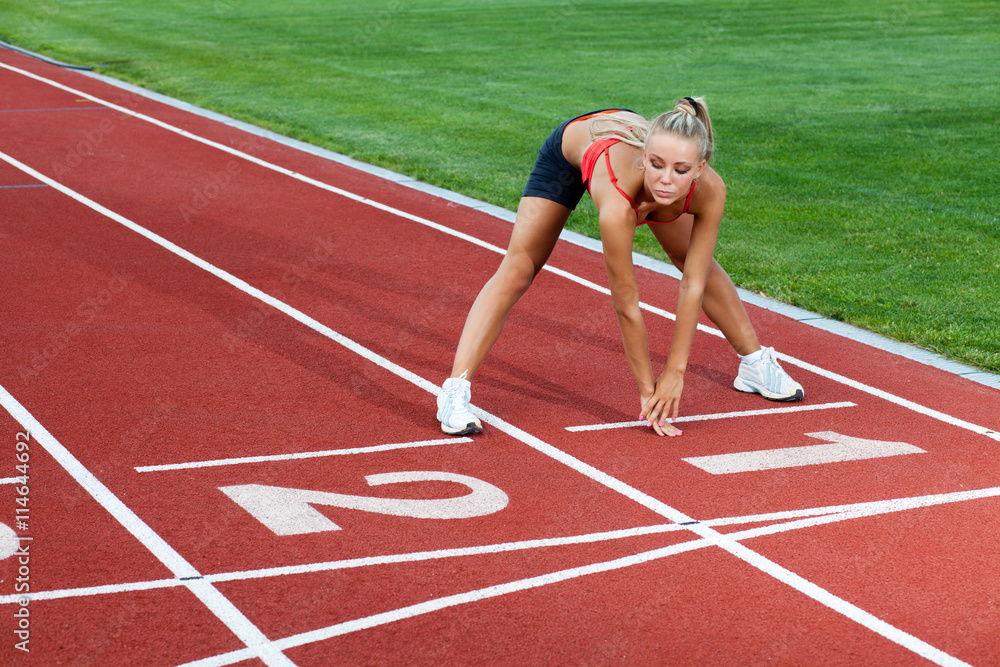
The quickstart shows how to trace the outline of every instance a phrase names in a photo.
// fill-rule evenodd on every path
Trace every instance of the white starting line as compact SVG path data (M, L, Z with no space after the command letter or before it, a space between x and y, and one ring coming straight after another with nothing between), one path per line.
M134 467L137 472L171 471L178 470L254 463L283 461L332 456L362 454L381 452L420 447L466 443L474 442L472 438L465 437L459 438L451 437L439 439L420 441L318 451L233 458Z
M753 416L789 413L852 407L857 407L854 402L837 402L812 405L804 405L776 408L687 416L678 417L673 423L702 421ZM638 420L634 421L565 427L567 431L574 432L603 430L642 426L646 425L645 421Z

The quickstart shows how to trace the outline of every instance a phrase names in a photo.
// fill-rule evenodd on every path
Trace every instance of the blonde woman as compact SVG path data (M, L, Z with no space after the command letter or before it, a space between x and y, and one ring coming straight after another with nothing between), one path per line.
M520 202L508 250L494 276L486 283L471 308L459 342L452 371L438 398L438 418L445 434L463 435L481 432L482 424L470 411L471 381L499 336L509 312L545 264L570 214L587 190L599 211L599 224L612 300L619 322L626 356L639 391L641 419L660 436L682 434L671 422L678 416L684 378L701 310L718 326L741 359L733 387L778 401L802 400L804 391L777 363L772 348L762 348L731 280L713 256L726 198L726 187L721 177L708 164L713 152L711 121L703 98L684 97L672 109L649 122L629 110L602 110L565 121L545 140ZM680 282L675 329L665 369L656 377L651 365L632 258L633 241L636 227L648 223L651 232L683 275Z

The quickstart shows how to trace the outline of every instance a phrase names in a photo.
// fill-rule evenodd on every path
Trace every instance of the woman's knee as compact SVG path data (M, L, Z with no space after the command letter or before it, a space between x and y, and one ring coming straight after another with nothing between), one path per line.
M517 298L524 294L530 286L541 267L536 267L534 262L526 254L520 253L508 254L502 262L494 277L497 287Z

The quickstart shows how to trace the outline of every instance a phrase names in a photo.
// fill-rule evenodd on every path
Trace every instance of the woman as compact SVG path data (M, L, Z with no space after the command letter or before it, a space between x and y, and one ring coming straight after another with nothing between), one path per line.
M782 370L769 347L762 349L733 284L713 255L726 198L725 182L708 164L713 151L711 122L703 98L684 97L672 110L649 122L630 110L603 110L578 117L562 123L543 144L519 205L509 248L498 270L482 289L469 314L460 339L452 371L438 398L438 418L445 433L459 435L481 432L481 422L470 412L471 380L498 337L512 306L526 291L547 260L569 216L587 189L599 211L599 225L612 298L621 330L626 356L640 392L641 417L659 436L681 434L671 423L678 415L684 377L701 309L716 324L742 360L733 386L740 391L758 393L771 400L786 401L803 399L803 389ZM665 369L657 378L653 375L632 260L634 232L641 224L648 224L654 236L683 274L679 290L675 331Z

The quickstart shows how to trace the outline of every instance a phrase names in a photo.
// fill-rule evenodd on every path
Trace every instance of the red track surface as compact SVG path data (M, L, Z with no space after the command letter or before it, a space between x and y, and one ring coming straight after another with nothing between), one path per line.
M0 479L15 477L17 433L31 431L29 484L0 484L0 656L5 664L458 664L1000 664L1000 441L1000 392L750 306L761 339L788 355L784 365L806 388L805 410L689 422L681 439L656 438L642 426L571 432L566 428L634 420L638 404L608 296L558 274L544 272L517 309L475 385L474 401L488 425L481 437L440 442L432 392L448 372L462 322L478 290L500 259L495 251L425 224L429 221L503 248L510 223L26 57L0 52L0 241L4 249L0 386ZM219 489L250 484L368 497L427 499L459 497L470 490L447 480L368 486L365 476L406 471L448 472L481 480L506 493L507 505L470 518L428 519L310 505L340 529L280 536ZM684 458L819 445L818 432L915 445L924 453L712 476ZM699 334L686 381L685 417L783 407L730 389L736 360L722 338ZM568 243L559 245L549 265L597 285L606 282L600 254ZM642 299L664 309L676 301L676 281L642 268ZM648 313L655 362L662 365L671 332L670 319ZM425 445L293 459L280 456L403 443ZM247 457L270 458L197 467L145 468ZM888 502L939 494L947 501Z

